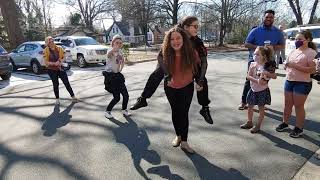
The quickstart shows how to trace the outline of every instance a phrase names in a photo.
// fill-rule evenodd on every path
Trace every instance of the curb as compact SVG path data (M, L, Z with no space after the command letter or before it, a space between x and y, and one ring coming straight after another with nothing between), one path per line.
M320 149L318 149L307 161L301 168L294 176L292 179L293 180L320 180Z

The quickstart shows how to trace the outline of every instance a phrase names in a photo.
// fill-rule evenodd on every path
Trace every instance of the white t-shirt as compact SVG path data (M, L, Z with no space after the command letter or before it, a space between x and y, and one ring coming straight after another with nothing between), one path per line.
M250 65L249 69L249 73L253 76L252 77L256 79L260 79L260 73L262 73L264 69L263 70L263 65L261 65L256 62L252 62ZM252 81L250 81L250 86L253 92L259 92L264 90L268 88L268 84L266 84L262 85Z
M107 58L106 62L105 71L110 72L118 73L120 68L120 66L123 62L124 61L123 54L122 50L120 49L119 51L112 53L110 57L108 57ZM108 50L107 55L108 56L109 52L113 49L112 48Z

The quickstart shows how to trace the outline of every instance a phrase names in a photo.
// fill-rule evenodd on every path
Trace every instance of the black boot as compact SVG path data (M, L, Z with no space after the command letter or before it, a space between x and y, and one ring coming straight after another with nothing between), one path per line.
M201 110L200 109L200 114L204 117L205 121L210 124L213 124L213 122L212 118L210 114L210 111L208 106L203 106Z
M130 107L130 110L136 110L142 107L144 107L148 106L148 104L146 100L146 98L140 97L139 97L134 105Z

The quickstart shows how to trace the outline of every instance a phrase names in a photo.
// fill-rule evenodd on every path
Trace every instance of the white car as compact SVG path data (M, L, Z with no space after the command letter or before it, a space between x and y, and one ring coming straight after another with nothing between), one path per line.
M59 40L71 53L72 59L74 62L75 60L78 65L78 66L82 68L87 66L87 64L98 63L105 63L106 61L106 56L108 48L107 46L101 45L95 40L93 38L85 36L66 36L64 37L56 37L55 40Z
M36 74L40 74L45 67L45 65L43 57L43 51L46 46L44 41L30 41L24 43L20 45L9 54L10 60L12 64L14 70L16 70L21 67L25 67L29 68L30 67L32 71ZM72 62L70 52L69 50L65 50L65 61L68 63ZM57 46L58 45L62 45L63 44L59 42L55 42ZM71 69L69 64L67 69Z
M312 33L313 37L313 42L317 45L318 51L319 54L320 50L320 25L303 25L293 28L291 28L284 30L286 39L285 53L286 57L288 56L290 52L296 48L295 45L295 37L297 33L302 31L304 30L308 30Z

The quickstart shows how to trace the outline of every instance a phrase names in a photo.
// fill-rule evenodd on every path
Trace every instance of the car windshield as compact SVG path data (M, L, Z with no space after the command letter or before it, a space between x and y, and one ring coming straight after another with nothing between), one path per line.
M74 39L75 42L77 46L88 45L98 45L98 42L92 38L81 38L77 39Z
M1 46L0 47L0 54L2 54L7 53L5 49Z
M310 29L311 32L314 39L316 38L320 38L320 29Z

